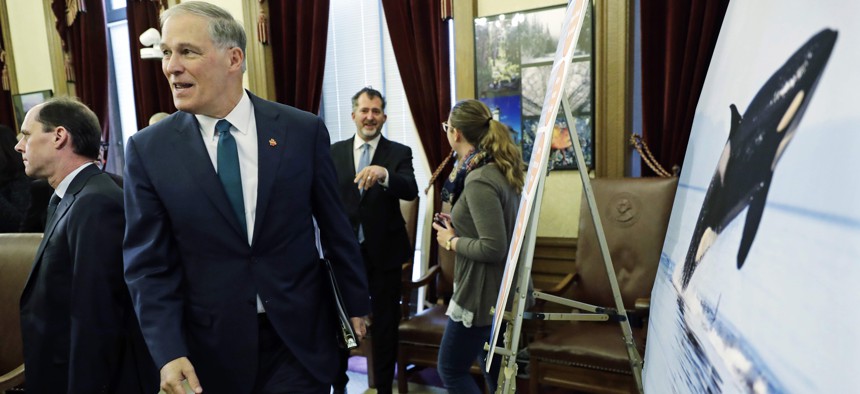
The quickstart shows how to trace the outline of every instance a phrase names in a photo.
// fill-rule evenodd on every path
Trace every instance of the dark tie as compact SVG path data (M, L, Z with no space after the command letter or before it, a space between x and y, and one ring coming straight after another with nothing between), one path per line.
M46 222L46 226L51 222L55 212L61 199L58 195L54 193L51 198L48 205L47 209Z
M236 142L230 131L231 125L227 120L221 119L216 124L215 129L219 135L217 154L217 164L218 174L229 201L239 221L243 234L247 234L247 229L243 198L243 193L238 154Z
M369 165L371 160L370 155L370 146L368 143L364 143L361 147L362 149L362 153L360 157L357 172L359 172ZM363 226L359 223L358 235L358 239L359 243L363 243L365 238L364 239ZM360 193L361 193L362 197L366 189L362 189Z

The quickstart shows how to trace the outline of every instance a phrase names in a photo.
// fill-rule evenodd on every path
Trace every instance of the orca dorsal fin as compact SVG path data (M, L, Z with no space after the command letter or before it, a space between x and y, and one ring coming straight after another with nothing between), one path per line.
M737 108L734 104L730 104L731 117L730 132L730 138L734 133L739 126L742 121L742 116L739 112Z

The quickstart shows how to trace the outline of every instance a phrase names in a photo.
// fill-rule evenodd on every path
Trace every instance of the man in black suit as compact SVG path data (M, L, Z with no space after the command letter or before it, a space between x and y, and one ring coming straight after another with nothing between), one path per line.
M125 274L147 344L161 372L162 388L169 393L184 394L183 379L198 393L328 393L338 356L335 332L339 327L332 305L316 301L332 295L327 275L316 248L314 220L319 227L321 243L329 258L357 335L364 336L364 316L370 311L367 285L357 242L351 232L336 190L336 174L330 155L330 137L320 117L285 105L261 99L242 88L246 40L244 28L226 10L205 2L185 1L162 12L162 67L178 111L131 137L126 146L124 185L127 225L124 243Z
M23 137L15 147L22 154L27 176L44 179L55 189L49 207L45 234L37 251L34 264L20 302L26 376L27 393L153 393L158 387L157 372L143 341L123 276L122 247L124 223L122 189L93 163L99 153L101 130L96 115L80 102L67 98L55 98L28 111L22 126Z
M23 233L41 233L45 231L47 208L50 199L54 192L54 190L46 179L34 179L30 181L30 198L29 205L19 231ZM112 173L105 172L121 189L123 185L122 177Z
M414 246L409 244L408 236L400 209L399 200L414 200L417 196L417 189L412 162L412 153L409 147L386 139L380 134L387 117L384 112L385 100L379 91L369 88L364 88L352 97L352 118L356 125L356 136L333 144L331 149L338 175L338 189L354 232L360 243L371 295L372 324L370 329L373 339L374 368L377 392L382 393L391 393L397 351L398 325L400 318L401 266L414 252ZM343 392L348 380L346 373L348 350L341 354L339 374L333 386L335 392Z

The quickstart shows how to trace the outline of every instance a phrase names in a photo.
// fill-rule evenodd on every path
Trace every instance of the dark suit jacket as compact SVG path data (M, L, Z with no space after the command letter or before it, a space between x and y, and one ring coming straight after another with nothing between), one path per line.
M350 316L365 316L370 308L366 277L356 239L351 233L336 190L336 176L329 152L329 135L323 122L315 115L250 95L257 123L258 145L258 190L252 246L248 242L230 205L202 140L195 116L180 111L130 137L126 150L125 189L127 227L124 247L125 274L148 346L159 368L177 357L188 356L207 393L248 393L253 386L257 370L258 336L256 296L260 296L273 327L301 363L322 382L332 381L337 354L334 333L338 323L327 300L331 293L315 245L313 217L320 227L322 244L331 260Z
M54 192L54 190L45 179L36 179L30 181L30 201L24 218L20 228L20 232L28 233L35 232L44 232L46 219L46 209L50 199ZM112 173L105 172L121 189L123 186L122 177Z
M126 285L123 279L122 244L124 222L122 191L108 175L92 165L82 170L72 181L53 218L46 228L45 235L39 247L31 273L21 297L21 322L24 345L27 393L153 393L158 390L159 376L144 344Z
M399 199L412 200L417 197L417 186L414 175L411 148L381 137L370 164L385 167L388 171L388 187L384 188L380 185L375 185L367 190L362 197L354 181L356 173L354 162L354 137L336 143L330 148L338 175L338 186L342 202L347 212L354 233L357 237L359 223L362 224L365 237L364 245L371 260L367 263L378 269L384 270L398 268L412 256L414 246L410 245L404 221L400 210Z

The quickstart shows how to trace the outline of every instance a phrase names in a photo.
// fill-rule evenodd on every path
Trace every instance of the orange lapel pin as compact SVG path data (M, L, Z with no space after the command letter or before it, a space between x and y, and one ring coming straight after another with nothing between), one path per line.
M277 144L277 143L275 139L271 139L269 140L269 144L271 147L275 147Z

